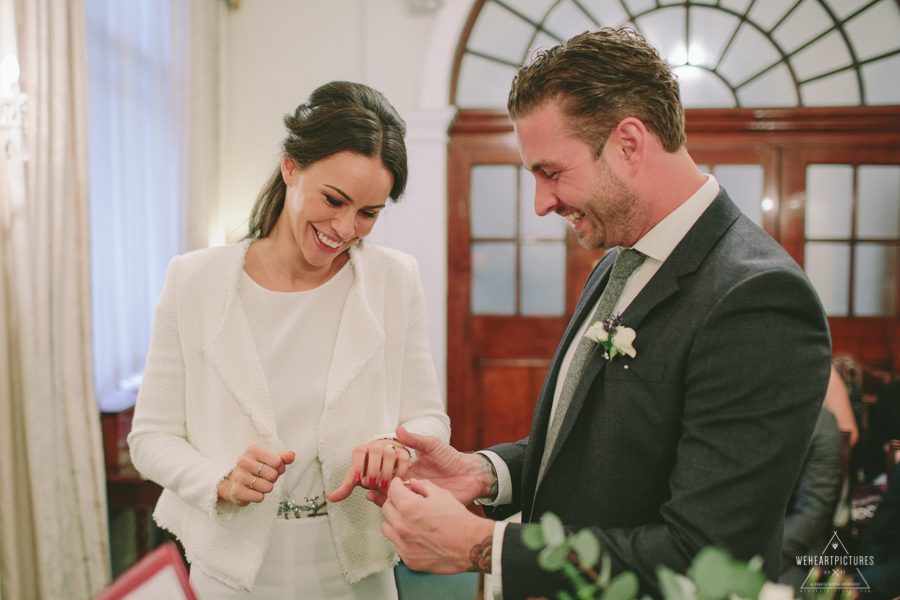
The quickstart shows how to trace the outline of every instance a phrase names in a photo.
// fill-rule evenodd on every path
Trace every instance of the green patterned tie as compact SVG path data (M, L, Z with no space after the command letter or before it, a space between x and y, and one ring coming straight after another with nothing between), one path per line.
M548 461L569 405L580 380L588 359L597 343L583 335L574 354L564 382L552 422L550 426L538 476L536 490L543 478ZM590 324L609 318L624 289L629 277L644 261L646 256L635 249L620 249L612 269L608 283L602 294L599 304L591 318Z

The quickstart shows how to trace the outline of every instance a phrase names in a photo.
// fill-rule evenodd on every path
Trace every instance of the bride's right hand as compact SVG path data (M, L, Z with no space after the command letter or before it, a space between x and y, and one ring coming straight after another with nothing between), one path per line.
M285 471L286 465L291 464L295 459L295 453L291 451L274 452L258 446L250 446L238 459L235 467L227 477L218 484L217 489L219 498L241 507L246 506L252 502L259 503L274 489L274 484Z

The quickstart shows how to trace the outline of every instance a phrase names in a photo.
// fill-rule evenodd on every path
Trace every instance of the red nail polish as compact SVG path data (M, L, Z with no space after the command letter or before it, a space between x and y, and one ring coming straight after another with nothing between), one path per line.
M358 483L362 482L361 481L361 474L358 472L354 472L353 475L353 480Z
M369 477L368 480L368 487L375 487L377 479L376 477Z
M387 489L389 482L388 480L382 480L380 483L380 487L383 489Z

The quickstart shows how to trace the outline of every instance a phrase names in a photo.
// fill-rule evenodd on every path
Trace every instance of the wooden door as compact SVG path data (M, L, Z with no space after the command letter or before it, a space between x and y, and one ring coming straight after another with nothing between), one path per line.
M527 437L535 404L552 358L592 266L603 254L583 250L563 218L554 215L538 218L533 209L533 176L523 168L513 132L504 115L468 112L454 124L449 153L449 181L448 402L454 447L465 451Z
M865 364L889 371L896 371L900 365L900 255L900 144L857 143L829 145L807 145L786 149L784 155L783 245L804 268L817 290L828 314L834 352L851 354Z
M850 353L871 366L890 371L900 371L900 199L900 135L900 107L853 107L824 109L706 110L686 111L689 152L702 169L712 172L746 214L777 240L806 271L824 297L836 285L847 302L827 303L835 353ZM448 163L449 240L448 299L448 409L452 422L454 446L467 451L527 436L534 406L550 362L593 264L603 253L583 251L561 218L551 215L538 220L549 224L532 231L533 221L523 226L525 215L533 210L527 191L531 175L522 173L515 138L505 114L498 111L463 111L452 126ZM529 247L544 244L557 248L556 266L544 268L558 277L537 296L555 295L555 309L536 315L527 301ZM810 229L807 222L813 205L831 180L840 181L847 224L842 237ZM505 306L484 305L476 282L483 280L503 277L507 289ZM495 245L505 247L508 267L505 274L482 269L479 262ZM847 267L826 278L830 247L839 247ZM872 196L881 202L874 230L861 227ZM877 225L897 212L893 229L882 231ZM506 230L495 231L484 222L504 218ZM496 213L486 213L478 198L491 200ZM491 177L508 183L483 186ZM489 167L505 168L491 174ZM564 230L553 230L555 220Z

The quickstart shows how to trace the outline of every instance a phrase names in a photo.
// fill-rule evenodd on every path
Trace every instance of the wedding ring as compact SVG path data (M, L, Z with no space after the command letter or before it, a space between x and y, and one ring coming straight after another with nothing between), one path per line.
M258 478L258 476L256 477L254 477L254 479L252 483L250 484L249 489L256 491L253 486Z
M265 464L266 463L261 462L260 463L256 476L259 477L261 472L261 470Z
M389 444L384 446L385 449L390 448L396 450L397 447L392 444Z

